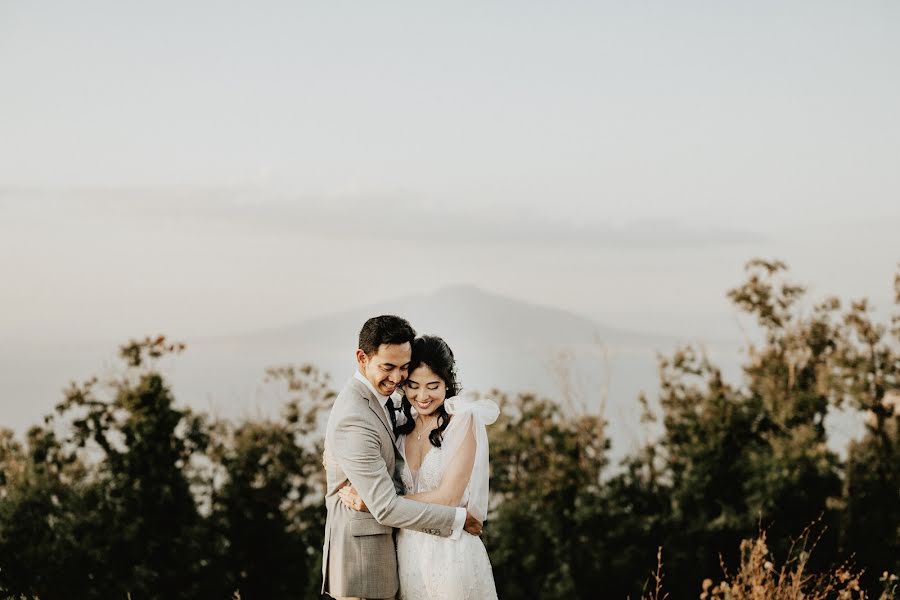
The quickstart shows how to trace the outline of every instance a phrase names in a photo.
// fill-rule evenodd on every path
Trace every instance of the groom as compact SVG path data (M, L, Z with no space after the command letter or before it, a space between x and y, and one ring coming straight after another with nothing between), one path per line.
M458 540L463 530L479 536L482 525L464 509L422 503L402 498L404 492L400 477L403 461L397 448L393 427L395 416L391 395L407 376L415 332L407 321L395 316L379 316L367 320L360 333L356 355L358 369L335 400L326 428L324 461L327 479L325 503L327 511L323 557L323 592L336 598L394 599L399 586L393 528L405 528ZM356 512L343 505L337 491L349 483L355 487L370 512Z

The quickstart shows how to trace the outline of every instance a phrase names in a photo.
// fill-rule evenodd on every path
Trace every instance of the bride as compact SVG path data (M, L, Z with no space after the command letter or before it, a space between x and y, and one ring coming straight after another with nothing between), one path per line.
M498 406L490 400L474 400L459 396L454 356L448 345L440 337L424 336L414 340L408 378L404 384L403 417L398 418L399 448L405 462L400 475L409 499L429 503L463 507L483 523L486 517L488 501L488 446L486 426L494 422L499 414ZM401 600L484 600L497 598L490 562L481 538L464 532L458 541L408 529L400 529L397 534L397 552ZM368 510L354 488L347 486L339 492L344 504L356 510Z

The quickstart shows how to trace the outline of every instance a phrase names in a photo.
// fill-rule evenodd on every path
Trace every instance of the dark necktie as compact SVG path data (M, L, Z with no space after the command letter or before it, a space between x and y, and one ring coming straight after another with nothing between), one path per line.
M403 483L401 474L404 467L405 462L397 447L394 447L395 461L395 471L392 476L395 490L399 496L405 495L406 491ZM389 397L384 406L390 416L390 420L392 425L392 432L396 437L396 413L394 409L392 399Z
M392 430L396 430L396 416L392 400L389 396L388 398L384 406L385 406L387 413L389 414L392 428Z

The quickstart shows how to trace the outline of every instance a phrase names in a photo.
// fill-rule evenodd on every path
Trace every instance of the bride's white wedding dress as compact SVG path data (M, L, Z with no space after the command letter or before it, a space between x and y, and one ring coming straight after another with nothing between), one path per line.
M498 598L489 559L481 538L464 532L457 541L407 529L400 529L397 535L397 552L401 600L489 600ZM486 425L497 419L497 406L492 402L453 398L446 401L447 411L452 414L451 421L444 433L444 441L441 448L431 446L417 472L411 471L408 465L404 466L401 476L408 494L432 491L440 486L443 474L470 428L475 432L476 452L471 477L459 505L466 508L477 518L484 520L487 510L488 474Z

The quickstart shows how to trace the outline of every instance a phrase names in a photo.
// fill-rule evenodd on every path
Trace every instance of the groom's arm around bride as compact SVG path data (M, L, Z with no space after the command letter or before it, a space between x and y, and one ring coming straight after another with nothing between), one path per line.
M333 454L349 482L353 485L366 504L372 519L389 528L407 528L445 537L459 538L462 526L454 530L454 523L460 515L465 516L465 509L434 505L405 499L398 492L394 478L389 474L386 462L380 450L385 447L393 451L394 446L393 439L386 445L381 438L381 432L372 426L371 419L360 418L358 414L350 414L335 429ZM364 512L350 515L353 520L370 518Z

